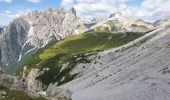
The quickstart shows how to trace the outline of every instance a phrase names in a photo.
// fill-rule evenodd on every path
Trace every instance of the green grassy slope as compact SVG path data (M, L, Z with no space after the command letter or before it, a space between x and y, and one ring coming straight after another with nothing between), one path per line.
M29 59L23 66L27 66L27 70L26 73L27 73L33 68L37 68L41 69L45 68L49 68L51 69L47 71L46 70L44 74L38 77L37 78L45 84L48 85L52 82L59 82L59 85L66 83L73 79L76 75L71 75L70 72L74 67L77 63L86 63L91 62L86 59L90 54L86 54L86 53L104 50L121 46L131 41L144 35L144 33L134 33L130 32L125 35L117 34L106 32L89 32L83 34L69 37L62 40L61 41L49 44L48 46L40 50ZM62 65L66 63L67 62L70 64L65 69L61 71L62 67ZM22 75L23 70L22 67L18 70L17 75ZM79 60L75 59L79 58Z
M127 34L127 36L123 36L120 34L116 34L105 32L90 32L90 33L74 36L67 38L57 43L48 49L44 50L42 54L39 55L40 59L45 60L56 55L61 54L73 54L83 52L87 52L97 50L103 50L120 46L129 42L143 35L144 34L132 33Z

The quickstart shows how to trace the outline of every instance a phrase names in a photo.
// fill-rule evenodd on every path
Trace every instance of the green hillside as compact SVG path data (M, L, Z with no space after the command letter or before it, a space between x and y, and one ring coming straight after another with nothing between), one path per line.
M50 68L49 70L44 72L44 74L43 74L38 77L37 78L45 84L48 85L52 82L58 82L58 85L64 84L64 83L68 82L76 77L76 73L75 75L71 75L70 72L74 67L77 63L89 63L90 61L86 58L92 54L96 53L99 51L105 50L121 46L131 41L144 35L144 33L134 33L130 32L125 35L113 33L105 32L89 32L83 34L69 37L59 41L59 42L52 43L38 51L36 54L32 55L31 59L30 59L17 71L17 75L22 75L23 70L23 66L27 66L26 74L33 68L37 68L41 69L46 68ZM62 65L68 62L69 63L67 67L64 69L62 69ZM79 58L79 60L76 59Z

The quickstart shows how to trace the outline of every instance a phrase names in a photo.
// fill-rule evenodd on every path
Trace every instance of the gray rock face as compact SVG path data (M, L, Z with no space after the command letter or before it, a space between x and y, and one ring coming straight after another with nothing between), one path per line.
M0 27L0 38L2 34L4 32L4 28L2 27ZM0 63L1 61L2 55L1 51L1 47L0 49Z
M17 84L18 79L17 81L17 78L11 75L9 75L5 73L0 69L0 85L11 87L13 87L16 82Z
M37 80L36 79L38 75L39 77L39 69L32 69L27 76L27 79L26 77L28 91L34 92L41 91L43 90L43 86L41 82Z
M4 27L0 27L0 35L4 32L5 28Z
M18 18L11 22L9 26L2 32L0 29L0 62L4 65L11 65L19 61L25 56L32 51L38 48L40 48L46 46L49 42L59 40L63 38L65 38L72 35L83 33L85 30L84 26L81 23L79 19L76 15L76 12L74 8L72 8L67 12L65 12L64 9L49 9L42 12L36 11L34 11L26 15L24 15Z
M54 97L58 100L72 100L71 97L72 93L67 89L64 89L59 88L55 89L51 89L47 90L47 95L53 97Z
M19 57L18 55L20 54L22 46L27 39L27 34L30 28L30 26L23 18L20 18L16 19L11 23L10 24L2 34L0 38L0 47L1 62L5 64L10 63L14 63L12 62L18 61L16 60L20 58Z

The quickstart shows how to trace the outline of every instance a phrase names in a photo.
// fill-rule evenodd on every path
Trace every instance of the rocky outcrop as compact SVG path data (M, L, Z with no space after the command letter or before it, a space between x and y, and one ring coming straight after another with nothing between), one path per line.
M99 18L101 17L97 18L93 18L83 17L82 16L81 21L86 28L89 29L93 26L107 19L103 18Z
M17 77L10 75L9 75L5 73L4 72L4 71L0 69L0 85L11 87L13 87L18 86L15 84L19 82L18 81Z
M64 89L60 88L50 89L50 88L46 91L48 96L54 97L58 100L73 100L71 98L72 94L68 89Z
M40 75L40 73L39 69L32 69L29 73L26 78L26 80L28 91L34 92L43 91L43 84L39 81L35 79Z
M68 12L65 12L64 9L49 9L42 12L40 11L34 11L26 15L23 15L20 17L11 22L9 26L7 26L5 30L2 32L0 32L1 33L0 38L0 60L3 65L9 66L13 66L16 64L14 63L22 62L22 58L26 59L27 55L31 55L33 51L37 49L45 46L49 43L53 41L59 40L65 38L69 36L83 33L86 30L84 26L80 21L76 14L75 8L71 8ZM14 67L13 70L15 69Z

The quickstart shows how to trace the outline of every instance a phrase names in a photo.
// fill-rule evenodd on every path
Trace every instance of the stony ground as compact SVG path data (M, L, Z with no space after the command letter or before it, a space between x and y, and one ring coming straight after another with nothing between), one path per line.
M58 89L63 89L63 91L69 91L69 93L65 92L71 96L72 100L170 100L170 54L170 21L164 24L157 29L150 33L134 41L119 48L114 49L100 53L96 56L92 56L93 60L90 64L80 64L75 68L73 72L81 72L82 76L62 86L58 87L54 85L48 88L47 93L55 94ZM56 95L62 94L62 91Z

